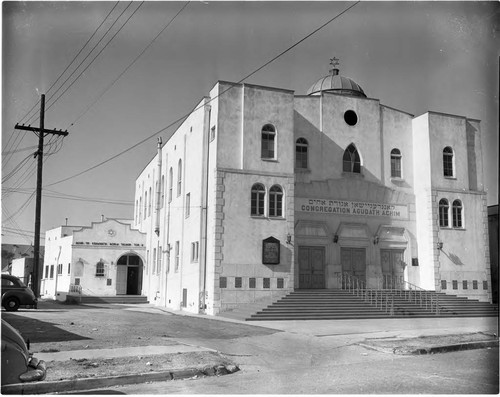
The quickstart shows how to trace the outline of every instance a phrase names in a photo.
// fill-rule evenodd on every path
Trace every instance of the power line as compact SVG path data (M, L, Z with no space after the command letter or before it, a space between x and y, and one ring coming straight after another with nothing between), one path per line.
M128 148L105 160L76 174L47 185L46 186L52 186L77 177L95 169L105 164L126 153L171 127L176 124L184 120L197 110L201 109L205 105L201 105L190 112L182 116L173 122L157 131ZM357 5L360 1L358 1L347 8L303 38L296 43L289 47L257 69L236 83L234 83L234 86L241 83L258 72L271 63L319 31ZM224 94L234 87L230 87L213 98L209 99L209 103L213 101Z
M81 72L65 90L46 108L49 110L74 84L92 64L107 47L111 42L118 34L135 14L143 4L144 2L143 0L139 5L114 34L111 38L97 54L85 68ZM48 99L50 100L55 94L55 93Z
M98 31L109 17L119 3L119 0L115 4L93 33L87 41L82 47L77 54L64 70L51 85L47 91L48 93L54 87L64 74L70 67L75 61L92 39L96 35ZM28 112L20 121L20 122L32 112L40 103L39 99L32 108ZM78 65L73 73L78 69L85 60L88 57L95 47L90 50L89 53L79 65ZM107 33L107 31L96 45L97 46ZM35 110L35 114L29 117L28 120L35 116L37 113ZM62 87L67 80L60 86Z
M184 4L184 5L177 13L175 16L170 19L170 20L153 39L143 50L118 76L115 80L113 80L111 84L107 86L103 92L87 107L83 113L78 116L76 120L69 125L68 128L72 126L88 112L102 97L106 92L110 90L119 79L134 65L137 61L149 48L156 40L168 27L187 6L191 2L189 1Z

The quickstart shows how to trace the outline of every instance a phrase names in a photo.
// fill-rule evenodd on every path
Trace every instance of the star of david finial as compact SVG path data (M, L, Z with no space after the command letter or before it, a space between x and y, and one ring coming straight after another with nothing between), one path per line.
M331 64L334 69L339 65L339 59L335 57L330 59L330 66Z

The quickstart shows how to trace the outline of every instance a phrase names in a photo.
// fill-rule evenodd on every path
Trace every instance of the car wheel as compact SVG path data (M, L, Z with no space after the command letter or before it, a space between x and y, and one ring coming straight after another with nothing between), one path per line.
M17 311L20 305L18 299L14 297L10 297L12 298L8 298L4 301L4 305L3 305L7 311Z

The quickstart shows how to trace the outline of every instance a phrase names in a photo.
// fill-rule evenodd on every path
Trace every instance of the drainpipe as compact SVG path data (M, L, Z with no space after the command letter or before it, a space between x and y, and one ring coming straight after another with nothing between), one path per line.
M157 161L157 175L158 181L156 195L156 206L155 211L156 211L154 232L158 237L160 233L160 215L161 193L161 176L162 154L162 141L161 137L158 138Z
M209 186L208 182L209 176L209 163L210 135L211 113L211 107L208 103L210 99L208 97L205 107L204 123L205 127L203 135L202 154L202 173L201 177L202 185L201 211L202 209L200 228L201 241L200 242L200 302L199 313L206 313L206 289L207 257L207 245L208 223L208 200Z
M54 297L56 301L57 299L57 291L58 281L58 277L59 261L62 249L62 246L59 246L59 251L57 259L56 267L55 272L55 286Z

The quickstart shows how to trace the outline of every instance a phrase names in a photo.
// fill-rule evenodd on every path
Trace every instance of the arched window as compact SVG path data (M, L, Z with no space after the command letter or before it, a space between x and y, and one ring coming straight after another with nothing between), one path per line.
M151 216L152 199L152 191L150 186L149 190L149 194L148 209L148 216Z
M265 187L261 184L253 184L251 192L251 216L263 216L264 214Z
M274 126L270 124L265 124L261 131L261 157L264 159L275 159L276 153L276 131Z
M98 262L97 261L96 268L96 277L103 277L104 275L104 264L102 260Z
M170 203L172 200L172 185L174 182L174 171L171 166L170 169L170 171L168 171L168 202Z
M454 156L453 151L451 147L445 147L443 150L443 173L445 177L453 177L454 175Z
M148 198L148 194L146 190L145 194L144 207L144 219L146 219L147 215L147 208Z
M452 206L452 215L453 227L456 228L462 228L462 204L460 200L454 200Z
M139 204L138 200L136 200L135 207L135 223L137 224L139 221Z
M178 166L178 171L177 190L177 194L178 198L181 194L182 186L182 160L179 159Z
M448 227L449 225L449 204L447 200L442 198L439 202L439 223L440 227Z
M141 220L142 214L142 197L140 197L139 202L139 221Z
M162 175L161 180L161 197L160 208L163 208L164 205L165 193L164 175Z
M308 143L306 139L304 138L299 138L296 142L296 158L295 167L298 168L307 169L308 167Z
M391 152L391 177L396 178L400 178L402 177L401 166L401 158L402 158L400 150L396 148L394 148Z
M270 188L269 194L269 217L283 217L283 192L281 186L275 185Z
M343 157L343 171L353 173L361 173L361 164L360 157L358 151L354 145L355 144L350 144L345 151Z

